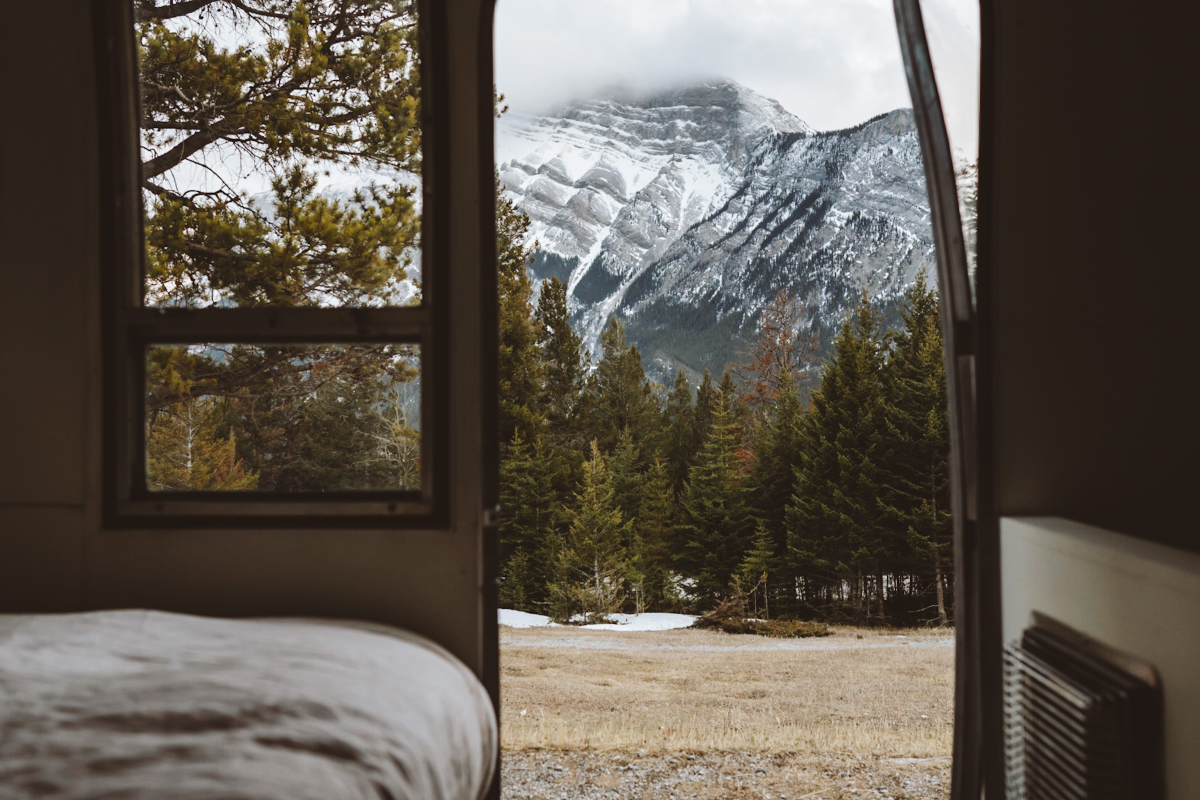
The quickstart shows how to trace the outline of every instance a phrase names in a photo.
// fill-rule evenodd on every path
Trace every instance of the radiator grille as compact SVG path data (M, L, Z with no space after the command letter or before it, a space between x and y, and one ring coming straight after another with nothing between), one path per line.
M1131 673L1129 657L1111 659L1115 653L1058 624L1050 625L1043 616L1041 625L1028 629L1019 644L1012 643L1005 648L1005 750L1008 800L1153 800L1162 796L1161 693L1151 667L1135 667Z

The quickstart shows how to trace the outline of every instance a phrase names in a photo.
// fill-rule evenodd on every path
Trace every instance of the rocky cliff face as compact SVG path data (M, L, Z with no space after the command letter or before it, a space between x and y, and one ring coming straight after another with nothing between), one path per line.
M590 349L609 316L622 315L653 376L667 382L678 367L694 376L707 367L717 372L741 356L745 341L752 339L762 306L781 288L804 301L812 324L825 342L863 289L889 310L923 266L933 270L933 249L919 147L910 111L893 111L848 130L818 133L776 103L732 82L683 88L644 98L614 97L577 103L545 117L508 116L497 125L497 151L502 188L532 218L531 236L539 245L533 273L541 279L555 273L568 282L575 320Z

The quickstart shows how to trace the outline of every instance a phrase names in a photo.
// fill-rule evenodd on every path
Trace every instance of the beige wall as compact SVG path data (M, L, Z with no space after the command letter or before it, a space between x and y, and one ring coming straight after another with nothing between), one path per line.
M480 561L481 455L479 319L481 238L478 170L491 168L478 162L477 47L485 5L475 0L452 0L448 16L454 53L449 79L457 100L451 107L456 158L451 175L451 295L455 300L449 359L452 372L452 522L446 531L370 530L102 530L100 526L100 357L97 157L91 20L89 0L41 0L5 6L6 41L0 52L0 80L4 80L5 116L0 138L0 612L146 607L214 615L312 615L368 619L409 627L443 643L478 671L483 661Z
M1164 687L1167 797L1176 800L1200 797L1200 761L1194 757L1200 737L1200 619L1200 555L1188 553L1062 519L1044 518L1006 518L1001 521L1001 544L1005 642L1019 641L1035 610L1049 615L1102 642L1150 661L1157 667Z

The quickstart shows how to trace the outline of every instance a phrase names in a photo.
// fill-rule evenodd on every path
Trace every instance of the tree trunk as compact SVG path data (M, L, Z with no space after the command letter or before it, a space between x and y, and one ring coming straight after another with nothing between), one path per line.
M764 597L764 617L769 620L770 619L769 608L769 601L768 578L767 573L764 573L763 577L764 589L763 587Z
M884 600L885 596L884 585L884 578L883 574L880 570L876 576L876 591L878 610L879 616L882 622L886 623L887 617Z
M942 571L941 567L940 560L935 560L935 577L939 623L943 627L948 625L948 620L945 608Z
M863 624L863 608L864 590L862 570L861 566L856 567L856 573L854 590L856 610L859 625Z

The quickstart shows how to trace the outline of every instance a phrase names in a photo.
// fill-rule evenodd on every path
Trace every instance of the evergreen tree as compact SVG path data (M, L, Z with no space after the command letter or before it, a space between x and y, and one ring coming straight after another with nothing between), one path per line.
M753 453L747 442L746 417L747 409L743 402L741 393L734 382L730 370L725 370L718 388L716 402L729 421L735 442L735 458L739 476L745 476L752 469Z
M778 392L773 403L768 406L770 415L757 440L752 488L755 512L761 523L761 532L769 537L770 545L765 568L772 574L770 604L777 614L793 613L795 605L795 575L789 568L786 509L796 491L796 469L801 463L801 428L803 411L798 393L789 375L781 376Z
M711 606L729 593L732 578L739 570L753 531L753 520L738 471L735 434L724 406L717 404L714 419L697 464L692 468L680 502L681 516L678 528L681 541L677 562L680 572L691 580L703 606Z
M555 603L552 608L552 614L562 622L575 613L580 613L589 621L599 620L619 610L623 600L624 584L628 576L627 552L624 543L628 539L630 526L617 505L607 464L598 444L594 440L590 447L590 457L584 462L582 483L568 512L569 526L565 544L558 558L558 578L555 584Z
M718 399L718 393L713 387L711 374L706 367L697 390L693 418L693 437L695 452L698 453L706 440L715 415Z
M373 475L369 456L372 446L363 421L374 413L372 406L381 395L376 381L359 381L346 377L332 380L320 386L313 395L296 404L295 424L289 429L287 454L270 470L276 487L297 491L347 490L377 487L376 482L392 484L386 488L397 488L382 475Z
M777 573L778 560L776 556L773 538L765 525L760 522L756 530L753 544L743 561L741 567L741 579L746 585L754 587L751 592L754 610L758 610L758 598L762 597L762 615L766 618L770 618L771 580L779 581L780 577Z
M640 468L641 460L641 450L634 441L631 432L626 428L621 431L615 448L609 459L609 465L612 478L615 500L625 519L632 520L636 518L641 504L644 477Z
M896 337L896 348L883 378L888 405L888 438L894 444L885 467L888 489L884 499L892 550L898 554L898 568L932 580L940 624L948 624L945 587L952 556L949 465L949 429L942 341L937 296L922 271L906 296L901 315L906 327Z
M136 11L142 141L141 187L146 195L147 303L172 307L381 305L405 302L406 273L419 239L419 217L410 176L420 173L420 113L414 9L407 3L381 3L376 0L312 0L301 2L200 0L161 4L139 0ZM241 348L241 365L199 354L173 359L156 347L148 364L147 408L153 413L203 396L248 397L249 387L269 372L286 385L299 382L312 363L282 353L286 348ZM271 190L264 202L252 201L234 185L180 189L176 170L228 162L232 151L269 179ZM318 173L347 164L379 170L377 183L347 199L332 200L316 193ZM365 366L386 367L388 357L376 349L356 349L330 363L350 375ZM235 48L222 47L213 31L251 27L264 35L243 38Z
M579 432L583 395L589 360L582 347L582 341L570 325L566 285L556 277L552 277L541 284L536 313L537 340L544 366L544 375L540 406L546 418L549 434L567 441Z
M635 346L626 342L624 325L614 317L601 334L599 343L602 353L588 384L592 436L606 453L613 451L622 430L628 429L634 441L644 448L650 448L656 445L659 412L651 386L645 375L640 354Z
M663 454L665 458L673 489L677 493L681 491L686 480L688 471L699 448L699 444L696 438L695 410L693 406L691 391L683 371L679 370L664 408L662 423L663 435Z
M856 620L861 623L870 619L871 602L883 600L878 569L882 553L883 515L880 502L882 479L878 462L886 445L885 408L881 379L885 345L879 312L872 308L864 290L860 303L843 325L822 372L820 389L813 394L812 409L804 418L801 464L797 476L797 490L785 514L794 568L818 586L821 602L849 599ZM849 598L844 598L843 583L848 584Z
M539 438L531 448L516 434L506 449L506 454L500 465L500 550L501 602L503 607L526 611L540 610L548 605L548 588L554 579L553 565L561 550L561 538L558 528L561 518L561 506L553 487L552 463L547 460L545 443Z
M408 439L408 472L402 480L399 451L386 456L381 449L385 410L397 421L390 399L407 392L416 373L412 350L406 345L283 346L211 345L196 353L189 347L166 346L151 349L148 360L168 368L151 372L150 382L160 398L169 396L171 401L148 406L150 417L182 413L189 403L212 399L207 371L197 371L190 380L181 377L206 361L221 361L224 369L253 372L236 392L222 398L219 436L236 441L237 455L258 478L257 489L275 491L318 491L338 489L411 488L420 483L410 474L419 468L419 433L403 422L407 430L394 430Z
M532 257L531 248L524 244L530 219L510 201L501 196L497 186L497 252L499 307L499 427L502 442L509 442L518 432L525 440L531 440L542 426L539 402L541 398L543 365L537 344L538 334L533 316L532 300L533 289L528 270Z
M675 496L668 466L661 458L655 458L645 476L635 526L634 568L640 580L638 591L644 608L661 611L673 608L676 601L672 580L675 545L674 527L675 515Z

